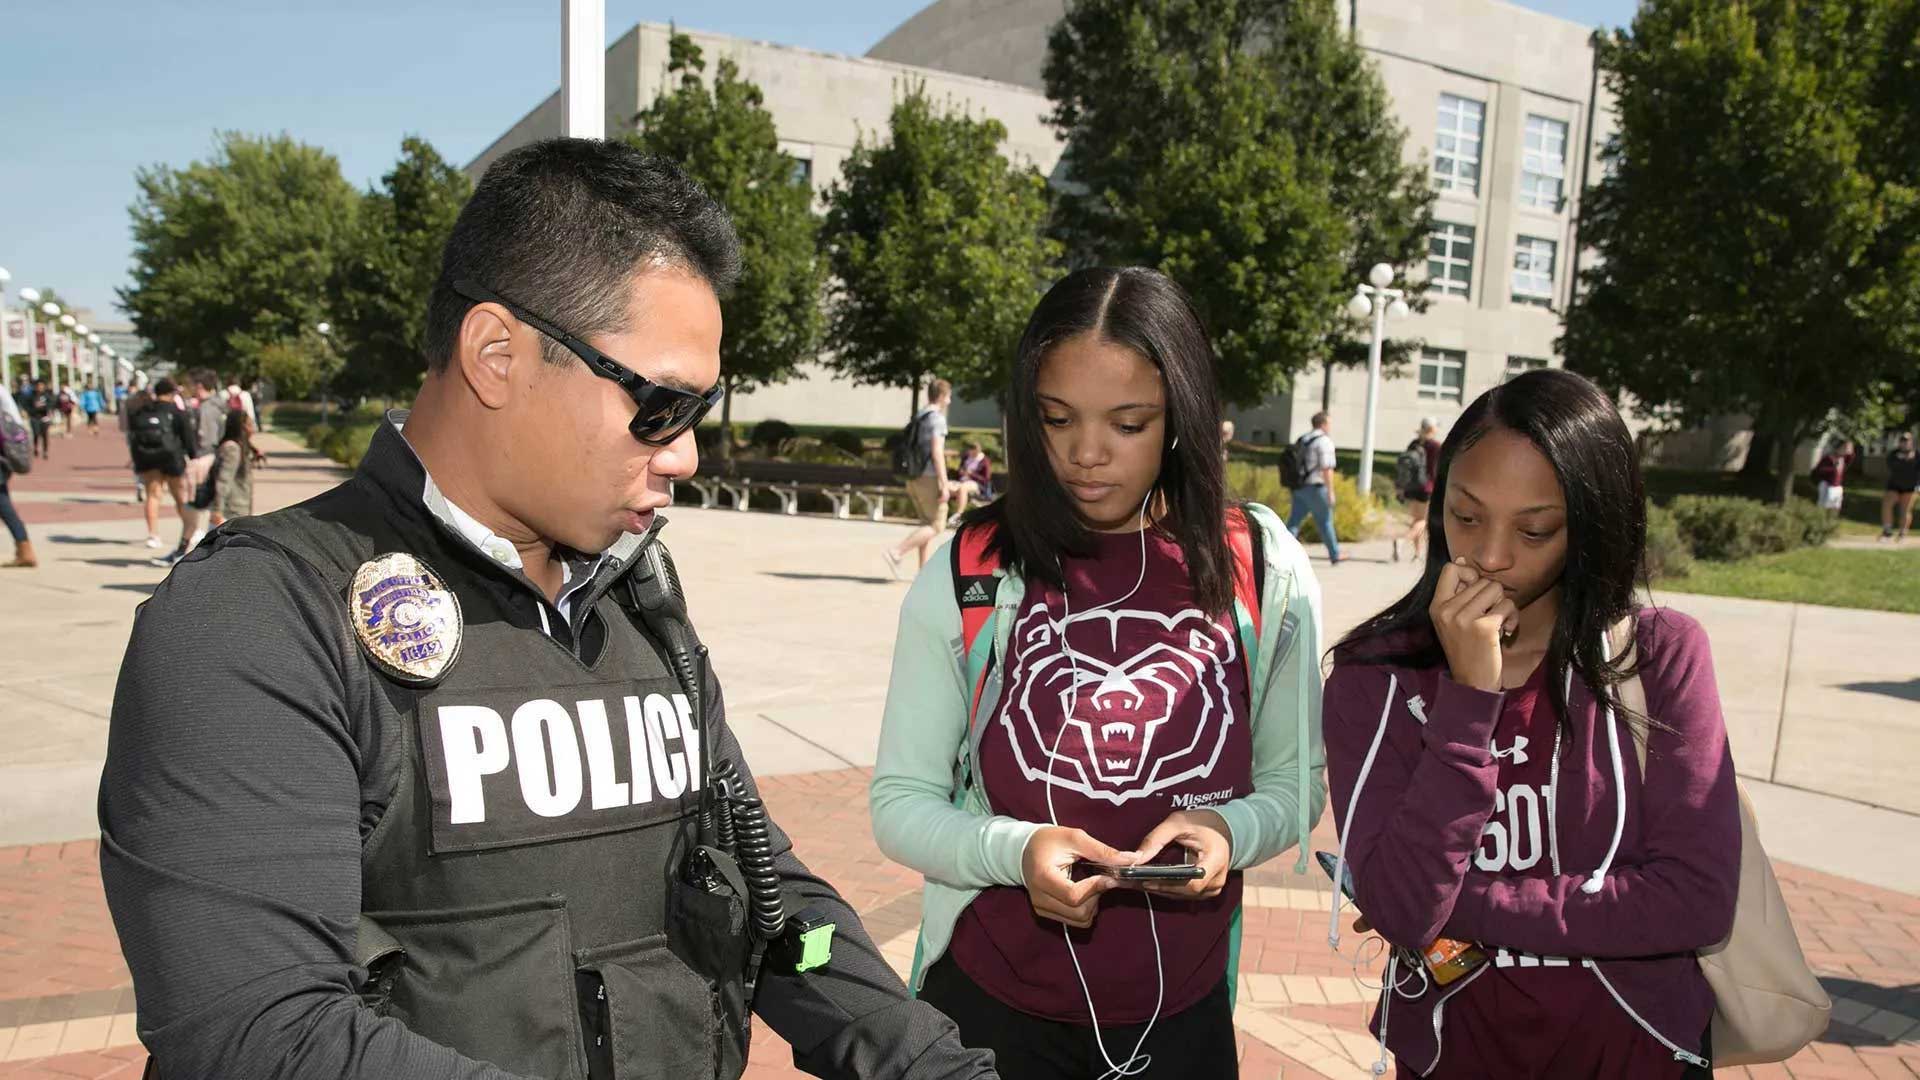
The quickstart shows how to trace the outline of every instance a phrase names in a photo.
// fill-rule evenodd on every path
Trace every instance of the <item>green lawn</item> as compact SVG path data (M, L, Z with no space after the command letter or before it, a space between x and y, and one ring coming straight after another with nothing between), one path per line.
M1869 549L1824 547L1767 555L1731 563L1698 561L1687 576L1658 580L1657 590L1901 612L1920 613L1920 544L1911 540L1901 548Z

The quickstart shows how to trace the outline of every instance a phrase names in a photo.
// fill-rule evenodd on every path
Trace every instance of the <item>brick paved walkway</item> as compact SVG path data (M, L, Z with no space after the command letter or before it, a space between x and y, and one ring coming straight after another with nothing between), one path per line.
M0 1080L137 1080L144 1060L133 1033L132 994L99 888L96 844L85 842L0 849ZM1816 1078L1920 1078L1920 899L1779 863L1778 871L1804 947L1836 999L1836 1020L1825 1038L1785 1065L1723 1072L1728 1076ZM1319 874L1295 878L1289 862L1250 873L1237 1027L1242 1034L1242 1075L1251 1080L1360 1077L1375 1052L1363 1029L1372 996L1353 976L1352 959L1362 940L1348 933L1339 957L1325 947L1326 892ZM772 777L762 783L768 802L811 866L841 887L896 967L909 963L918 916L917 877L880 856L868 831L864 769ZM798 1077L784 1043L759 1026L748 1077L758 1080ZM1315 844L1328 847L1332 836L1323 829Z

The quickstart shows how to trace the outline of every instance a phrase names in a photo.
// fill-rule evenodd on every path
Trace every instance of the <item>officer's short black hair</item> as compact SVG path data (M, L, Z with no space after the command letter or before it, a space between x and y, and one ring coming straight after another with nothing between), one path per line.
M672 162L617 141L556 137L507 152L490 166L457 218L443 252L441 270L428 299L423 346L430 370L442 370L455 351L460 324L473 303L453 292L452 283L465 279L502 295L578 337L626 329L630 277L648 263L663 263L697 274L724 297L740 273L739 244L728 213ZM543 356L552 363L572 362L564 348L542 335Z

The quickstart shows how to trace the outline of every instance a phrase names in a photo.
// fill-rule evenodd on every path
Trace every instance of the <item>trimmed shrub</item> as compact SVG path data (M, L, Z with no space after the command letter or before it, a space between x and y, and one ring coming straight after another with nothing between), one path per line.
M1645 565L1648 578L1655 579L1684 576L1693 565L1694 557L1691 545L1681 529L1678 520L1672 511L1649 503L1647 510L1647 525L1645 551Z
M823 445L838 449L856 460L862 459L866 452L865 441L857 434L844 430L836 430L827 433L819 439Z
M762 450L770 456L779 454L799 433L792 425L778 419L769 419L760 422L753 427L748 439L749 444Z
M1679 496L1672 501L1670 509L1696 557L1713 561L1735 561L1763 554L1772 554L1825 543L1837 526L1808 502L1794 501L1783 507L1743 498L1724 496Z

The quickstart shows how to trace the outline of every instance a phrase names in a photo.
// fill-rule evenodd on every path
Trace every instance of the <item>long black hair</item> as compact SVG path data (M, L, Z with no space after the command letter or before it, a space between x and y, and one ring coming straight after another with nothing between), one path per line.
M1179 285L1154 269L1132 267L1081 269L1058 281L1038 303L1020 339L1005 406L1006 474L1003 497L968 514L962 525L993 524L993 547L1002 565L1064 588L1063 556L1086 557L1093 552L1093 538L1051 466L1037 390L1040 369L1054 347L1085 332L1129 349L1151 362L1161 373L1166 399L1166 436L1156 488L1168 511L1152 527L1178 542L1185 556L1197 601L1211 615L1230 611L1233 596L1231 558L1225 538L1225 479L1219 452L1220 405L1214 349L1195 308Z
M1593 694L1629 718L1615 688L1636 666L1622 656L1609 661L1602 639L1618 621L1636 611L1635 586L1644 579L1646 517L1644 485L1631 434L1608 395L1582 376L1557 369L1531 371L1482 394L1461 415L1443 444L1428 513L1429 554L1420 580L1407 595L1351 632L1333 650L1335 661L1425 668L1446 663L1429 615L1439 576L1451 559L1444 528L1448 475L1454 459L1496 428L1523 435L1547 459L1556 474L1565 499L1568 536L1566 563L1559 582L1561 602L1544 663L1549 673L1571 668ZM1560 718L1569 716L1563 682L1548 677L1545 687Z

